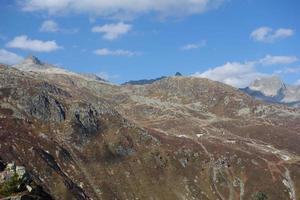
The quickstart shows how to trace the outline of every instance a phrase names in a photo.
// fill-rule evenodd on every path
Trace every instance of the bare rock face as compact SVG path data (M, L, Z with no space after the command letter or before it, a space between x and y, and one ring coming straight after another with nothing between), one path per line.
M54 199L171 199L230 199L298 199L300 195L300 136L300 109L259 102L235 88L206 79L179 76L169 77L144 85L127 85L119 86L69 73L53 74L46 72L34 72L6 67L0 67L0 157L0 171L6 170L6 163L14 162L18 166L23 166L33 182Z
M63 105L58 101L52 97L47 95L39 95L31 97L30 102L29 102L24 106L28 106L24 110L30 115L42 121L48 122L52 121L57 122L61 122L66 119L65 118L65 109Z
M262 100L266 102L276 103L283 104L294 107L299 107L300 103L300 86L291 86L284 84L282 80L281 81L279 77L273 76L271 77L266 77L260 78L251 83L249 87L242 89L241 90L245 92L251 96L257 99Z

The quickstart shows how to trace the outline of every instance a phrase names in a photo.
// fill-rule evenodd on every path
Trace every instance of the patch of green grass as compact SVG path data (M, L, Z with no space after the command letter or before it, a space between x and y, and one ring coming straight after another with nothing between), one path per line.
M21 178L20 180L17 173L15 173L9 180L5 182L1 185L0 186L0 197L1 195L4 196L10 196L12 194L19 192L19 187L22 183L22 182Z
M254 200L268 200L268 197L266 193L264 192L260 192L256 194L254 198Z

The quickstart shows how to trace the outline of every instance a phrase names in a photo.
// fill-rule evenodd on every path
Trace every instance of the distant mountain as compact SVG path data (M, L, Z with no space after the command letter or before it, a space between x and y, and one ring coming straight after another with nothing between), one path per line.
M161 76L161 77L153 79L149 79L133 80L129 81L122 84L123 85L142 85L151 84L157 81L167 78L167 76ZM176 71L175 76L181 76L183 75L179 72L177 72Z
M87 73L81 73L79 74L87 78L99 81L106 81L106 80L102 78L95 74Z
M152 84L154 82L161 80L168 77L164 76L163 76L158 78L153 79L149 79L133 80L129 81L122 84L123 85L141 85Z
M176 72L175 75L176 76L183 76L180 72Z
M256 99L271 103L275 103L284 104L295 107L300 107L300 86L290 86L285 84L279 77L275 76L270 76L272 77L264 77L257 79L252 83L251 82L250 86L242 89L240 89Z

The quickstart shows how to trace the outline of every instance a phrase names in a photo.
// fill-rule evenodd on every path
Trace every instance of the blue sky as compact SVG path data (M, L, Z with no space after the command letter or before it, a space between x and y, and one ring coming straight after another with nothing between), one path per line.
M146 78L153 78L165 75L171 75L178 71L185 75L205 77L239 87L243 87L257 77L271 75L277 75L290 84L300 83L300 20L300 1L296 0L150 0L84 0L43 0L26 0L20 1L0 0L0 62L13 64L30 54L35 55L44 61L61 66L69 70L80 72L94 73L104 76L113 82L121 83L125 81Z

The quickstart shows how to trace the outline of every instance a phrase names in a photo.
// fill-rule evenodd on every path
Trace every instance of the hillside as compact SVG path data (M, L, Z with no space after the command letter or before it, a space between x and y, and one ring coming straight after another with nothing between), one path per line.
M14 67L0 66L0 158L6 162L14 162L18 165L24 166L36 184L40 185L53 199L171 199L203 199L213 200L258 199L262 196L266 196L270 199L295 200L300 197L300 110L281 105L266 104L255 100L237 89L221 83L201 78L177 76L165 78L146 85L116 85L103 81L63 70L51 70L39 61L34 63L34 67L23 64ZM33 62L32 57L24 63Z

